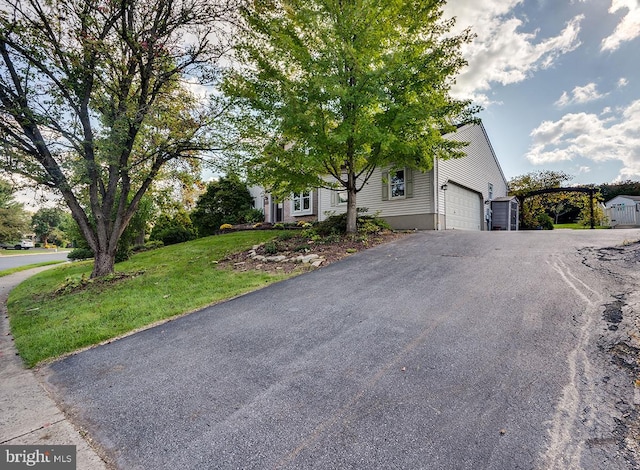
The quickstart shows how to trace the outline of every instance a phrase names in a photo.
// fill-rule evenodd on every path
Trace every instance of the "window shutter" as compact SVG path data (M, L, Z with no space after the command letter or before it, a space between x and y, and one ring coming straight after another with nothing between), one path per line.
M331 190L331 198L330 205L333 206L337 206L338 204L338 198L337 193L335 190Z
M385 201L389 199L389 173L389 171L382 172L382 200Z
M408 198L412 198L413 196L413 173L412 169L406 167L405 172L405 197Z

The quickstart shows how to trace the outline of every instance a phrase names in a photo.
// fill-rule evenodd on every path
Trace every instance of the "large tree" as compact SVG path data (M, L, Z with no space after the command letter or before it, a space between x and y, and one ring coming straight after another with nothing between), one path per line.
M25 176L61 195L95 256L92 278L113 272L118 240L135 214L141 199L164 166L186 157L191 157L210 146L206 140L207 116L184 84L211 79L214 71L212 67L226 51L230 28L226 22L235 10L232 0L4 0L0 13L0 147L0 165L7 171Z
M430 170L434 158L460 157L465 143L444 139L443 135L456 129L456 124L472 120L477 109L468 102L451 98L450 89L458 72L465 64L459 49L473 38L469 30L457 35L450 32L455 20L442 18L443 0L414 1L362 0L269 0L253 2L241 11L245 26L237 56L238 66L227 75L223 90L236 106L233 121L243 145L238 147L240 156L250 156L249 169L251 176L279 196L316 187L329 187L348 192L347 232L356 231L356 196L378 166L408 167L420 170Z

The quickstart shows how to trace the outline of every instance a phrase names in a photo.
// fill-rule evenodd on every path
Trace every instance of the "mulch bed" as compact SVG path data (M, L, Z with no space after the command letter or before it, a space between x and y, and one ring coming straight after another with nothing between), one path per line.
M273 242L259 245L250 250L231 255L219 262L218 266L222 268L232 268L238 271L260 270L265 272L280 273L290 273L297 270L302 271L313 269L312 261L323 260L318 267L322 267L358 252L405 236L408 232L383 231L378 233L365 236L359 235L346 235L317 240L312 240L304 237L300 234L296 234L287 239L276 238ZM297 257L307 256L314 254L319 256L307 263L293 260ZM277 257L286 257L281 261L268 260Z

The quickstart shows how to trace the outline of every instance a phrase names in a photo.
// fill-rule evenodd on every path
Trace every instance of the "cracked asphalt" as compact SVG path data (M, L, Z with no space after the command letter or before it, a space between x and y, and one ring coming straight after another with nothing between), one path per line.
M422 232L352 256L343 261L50 364L39 371L44 383L75 425L85 429L111 467L125 469L348 469L639 469L637 422L638 400L639 273L640 229L542 232Z

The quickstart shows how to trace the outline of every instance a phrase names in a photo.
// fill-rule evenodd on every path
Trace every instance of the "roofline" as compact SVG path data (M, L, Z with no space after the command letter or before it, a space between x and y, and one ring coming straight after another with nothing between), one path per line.
M456 132L466 126L479 126L482 131L486 141L487 142L492 155L497 166L500 172L504 182L507 188L509 187L509 183L505 176L499 161L496 154L483 123L481 119L476 122L468 122L462 125L457 128Z

